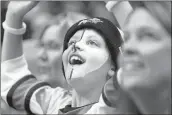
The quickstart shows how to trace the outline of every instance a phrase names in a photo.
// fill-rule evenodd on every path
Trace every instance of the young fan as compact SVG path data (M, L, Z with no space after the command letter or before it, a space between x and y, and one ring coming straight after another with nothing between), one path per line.
M107 76L114 76L109 73L114 73L118 69L117 62L117 56L119 52L119 48L122 42L121 35L117 27L113 25L113 23L108 20L103 18L99 18L85 19L78 22L73 25L68 31L65 37L63 50L64 50L62 58L63 62L63 68L65 77L72 90L69 91L60 87L52 88L46 82L38 81L30 72L27 67L27 63L24 57L22 50L22 34L25 32L26 26L24 23L22 27L22 20L23 16L37 4L37 2L14 2L14 1L9 4L8 11L6 17L6 21L2 24L5 30L3 47L2 56L2 61L3 61L1 65L2 69L1 75L2 77L1 81L2 85L1 90L1 96L10 106L15 108L21 110L25 109L28 113L39 114L55 114L59 113L74 114L82 114L88 112L92 105L98 102L102 89L108 78Z

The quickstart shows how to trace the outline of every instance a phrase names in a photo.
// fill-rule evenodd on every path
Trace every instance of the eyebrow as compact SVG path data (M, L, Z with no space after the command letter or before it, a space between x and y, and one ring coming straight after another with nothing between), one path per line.
M144 26L140 28L139 29L138 31L140 32L144 31L142 32L153 32L159 34L158 30L159 32L159 29L154 28L150 26Z
M55 44L61 44L63 43L52 40L50 40L46 42L50 45Z
M90 35L86 37L91 38L96 38L94 37L98 38L98 37L94 35Z
M69 40L69 41L72 40L77 40L81 38L79 35L73 35Z

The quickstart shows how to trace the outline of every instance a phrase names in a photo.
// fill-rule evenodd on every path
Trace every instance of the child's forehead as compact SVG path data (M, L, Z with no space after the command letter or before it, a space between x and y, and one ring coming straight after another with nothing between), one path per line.
M92 29L80 29L82 30L78 30L71 38L71 39L80 40L83 36L84 34L84 38L98 38L102 37L96 30Z

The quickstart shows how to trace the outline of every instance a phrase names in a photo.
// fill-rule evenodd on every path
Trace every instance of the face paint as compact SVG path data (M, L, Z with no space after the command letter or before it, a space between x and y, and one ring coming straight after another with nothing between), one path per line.
M73 49L73 53L75 53L77 49L76 47L76 43L80 41L82 40L80 39L82 39L86 29L84 29L81 37L78 41L75 42L72 49Z
M98 57L100 58L101 62L98 62L94 61L94 60L89 63L86 63L83 68L83 71L79 73L81 74L75 78L77 78L86 76L86 74L88 74L94 71L95 71L103 66L103 64L105 64L109 57L109 54L107 53L103 53L106 55ZM80 39L79 41L78 39L78 41L74 43L73 48L75 52L72 53L75 53L77 49L76 48L76 43L81 41L82 40L85 33L85 30L84 30ZM77 71L74 67L73 65L72 68L73 71L72 72L71 70L72 74L77 74ZM94 53L93 55L95 55ZM90 64L91 62L91 66ZM84 46L83 47L84 49Z
M103 64L105 64L109 57L109 55L107 55L101 58L102 60L102 62L100 63L96 63L98 62L90 61L92 62L90 67L90 63L85 63L87 64L83 65L82 69L84 70L79 73L81 75L78 76L77 74L76 78L80 77L84 77L85 75L97 70L103 66ZM77 71L76 67L75 69L73 65L72 67L73 71L73 75L74 73L76 75L78 71ZM76 77L71 77L74 78Z
M66 78L70 80L71 80L74 69L72 64L71 67L69 70L70 71L64 72L67 73L66 76ZM72 53L76 52L77 48L76 47L76 42L71 46L69 47L71 47L69 51L67 52L72 52ZM77 42L78 42L82 39L83 35L84 35L85 29L84 30L81 37ZM67 81L68 81L69 80L67 80Z
M65 75L67 79L68 82L72 87L78 89L74 86L76 86L79 88L87 90L90 88L88 87L96 87L101 85L102 86L106 80L107 73L110 68L111 64L109 51L104 40L101 35L96 32L93 30L88 30L83 32L83 31L84 30L80 31L70 39L69 44L70 46L64 51L63 58L64 67L65 71ZM80 64L73 64L73 65L69 63L70 60L72 55L75 55L81 59L85 60L84 61L84 63ZM91 41L93 41L95 40L98 45L99 46L94 45L93 46ZM84 88L80 85L84 85L85 84ZM97 84L97 82L99 83L101 84ZM76 36L79 35L80 37ZM89 37L92 36L91 38ZM72 42L72 46L71 44Z
M69 78L71 81L73 71L73 67L71 71L70 78Z
M62 58L64 69L65 69L68 63L68 58L67 57L72 50L73 46L74 45L72 45L68 47L68 49L63 52ZM65 77L66 79L71 78L68 76L72 76L72 65L69 69L69 66L67 70L65 70Z
M97 69L93 69L92 67L92 71L88 72L86 72L88 73L84 75L86 76L81 77L73 78L68 82L70 86L76 90L80 95L84 97L86 94L87 96L87 92L94 91L95 91L94 89L100 89L99 91L95 90L97 91L95 92L101 92L103 87L106 82L106 77L104 76L107 76L107 72L109 71L111 67L110 65L111 61L110 62L110 57Z

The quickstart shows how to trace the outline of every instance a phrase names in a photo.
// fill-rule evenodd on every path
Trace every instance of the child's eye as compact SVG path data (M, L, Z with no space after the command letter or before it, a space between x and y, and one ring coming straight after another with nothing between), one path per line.
M97 42L92 40L90 40L88 41L87 42L88 45L93 45L98 46Z
M73 41L69 41L68 43L68 47L71 45L75 44L77 42Z

